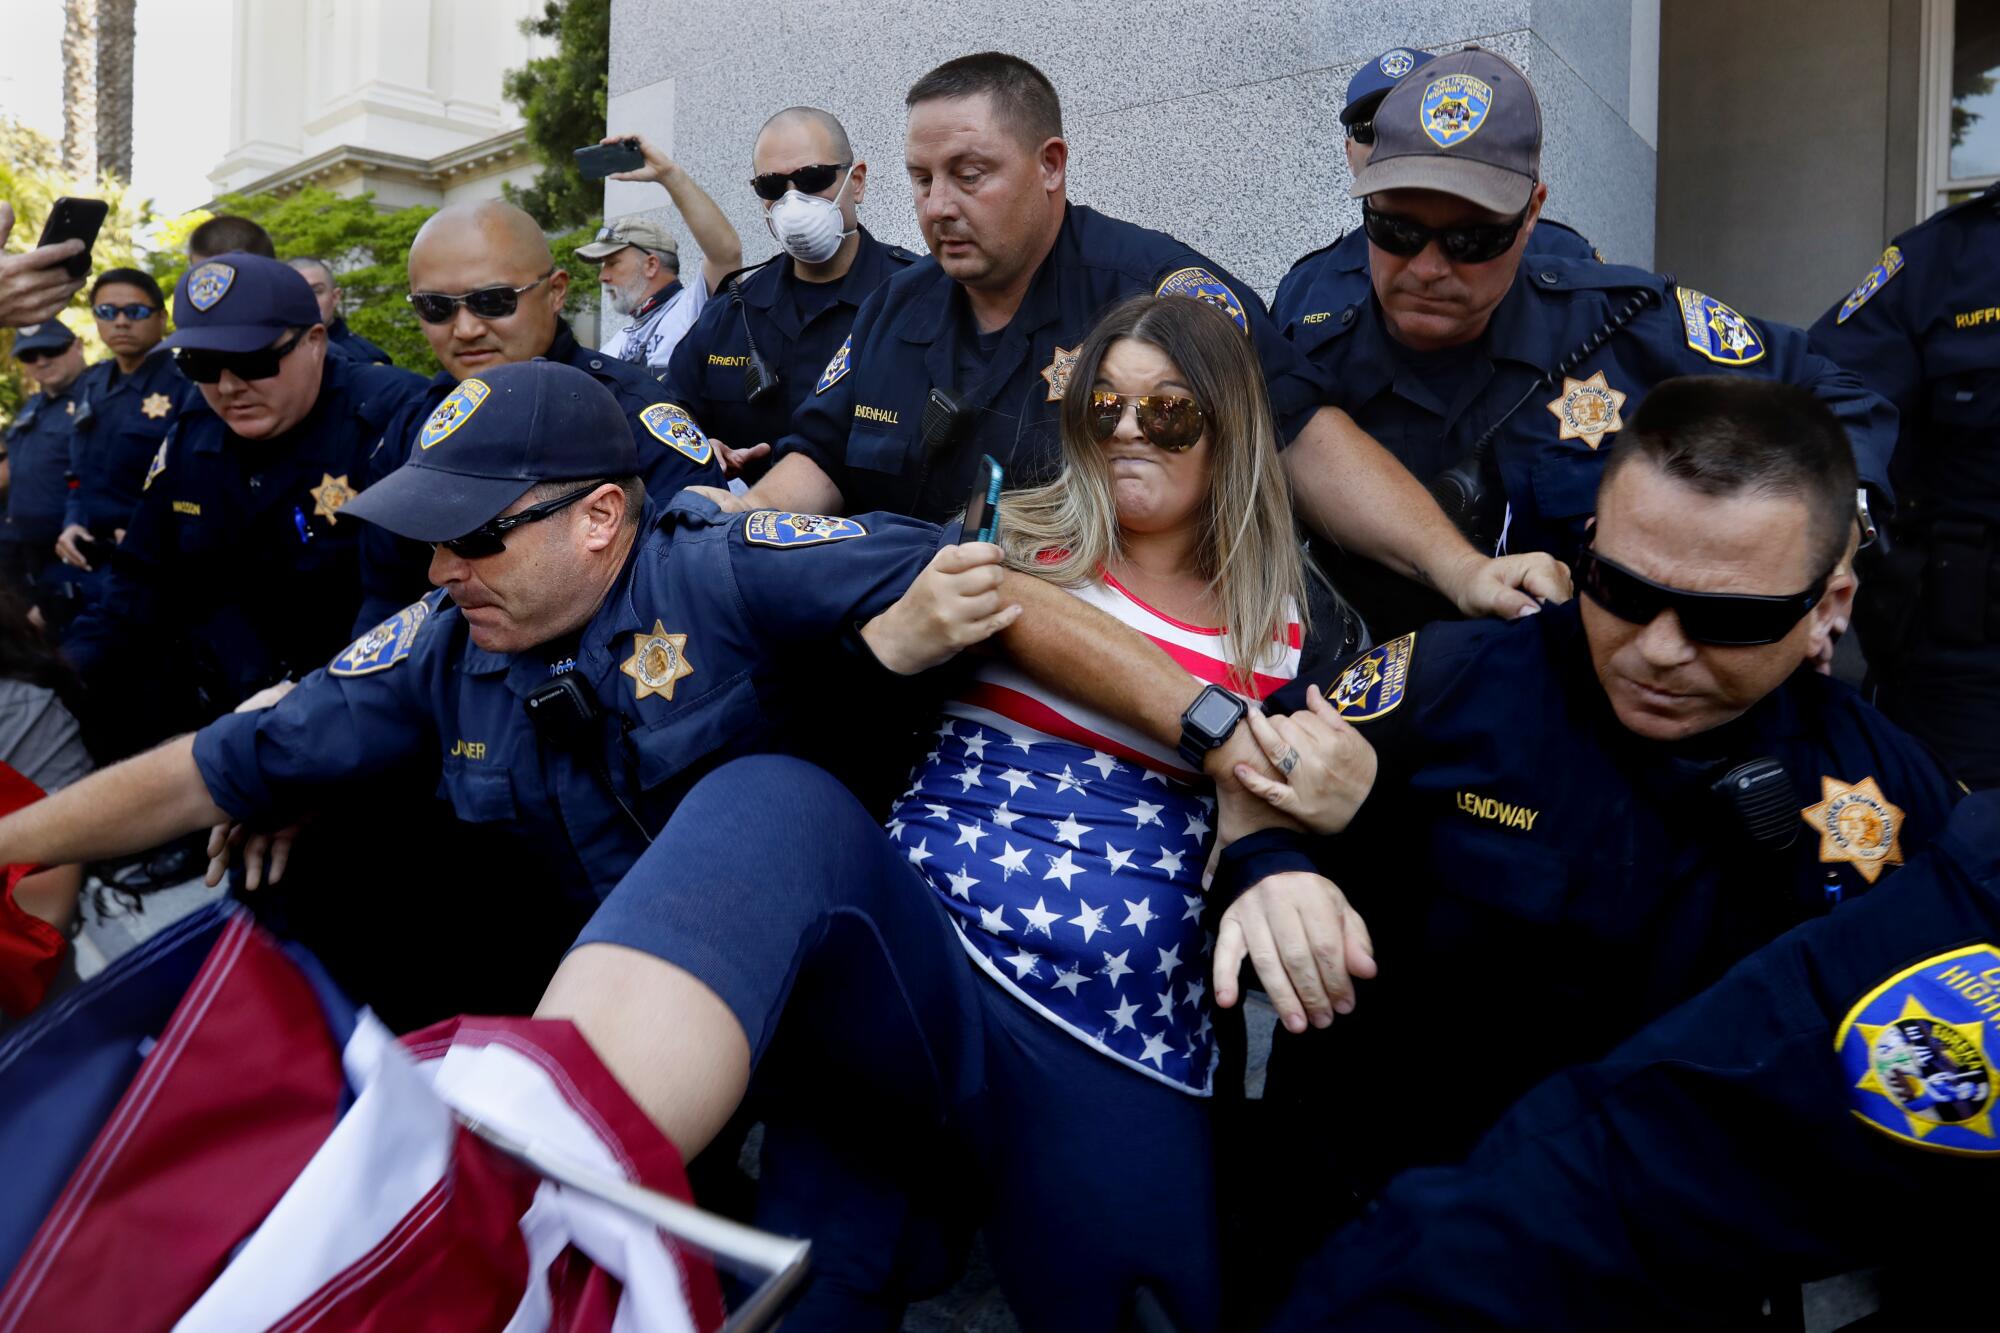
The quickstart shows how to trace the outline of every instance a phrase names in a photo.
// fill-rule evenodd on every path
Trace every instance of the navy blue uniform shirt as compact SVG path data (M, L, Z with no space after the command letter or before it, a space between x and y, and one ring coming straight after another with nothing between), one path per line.
M27 398L5 434L9 473L5 539L41 548L36 557L53 558L53 545L62 527L69 492L66 479L70 465L70 447L74 417L78 403L76 382L60 393L39 392Z
M1122 298L1141 293L1189 294L1222 308L1254 337L1284 442L1296 436L1327 394L1319 377L1279 333L1255 292L1172 237L1070 204L1052 251L1037 271L1013 319L981 348L963 290L929 257L894 275L860 306L851 334L824 369L773 454L801 453L813 459L840 488L847 510L884 509L938 521L962 510L978 458L989 453L1005 467L1010 489L1047 480L1061 464L1055 424L1062 390L1076 353L1103 312ZM944 389L972 419L952 440L928 452L921 444L922 421L932 388Z
M63 522L85 526L107 549L116 529L126 527L141 494L145 475L182 404L199 396L174 365L170 351L157 347L131 376L121 374L114 359L88 366L71 391L78 403L73 421L69 470L70 491Z
M847 336L861 303L890 277L918 260L911 252L882 243L862 227L854 260L846 274L830 284L805 284L794 274L792 258L782 252L763 264L726 278L674 351L662 382L664 398L686 410L707 435L738 449L783 438L793 416ZM752 339L767 368L778 376L779 390L754 406L748 401L744 379ZM801 321L800 296L815 308Z
M1314 324L1338 317L1338 311L1365 301L1371 292L1368 243L1364 229L1357 227L1342 235L1336 242L1301 257L1281 281L1271 306L1272 316L1286 336L1297 341L1303 321L1310 315ZM1542 256L1603 262L1602 256L1584 236L1565 224L1546 217L1538 220L1524 251L1528 260Z
M1865 1267L1950 1267L1990 1250L1995 1225L1985 1208L1954 1215L1952 1201L1990 1198L2000 1170L1994 1030L2000 999L2000 793L1965 799L1929 851L1896 875L1895 887L1786 934L1598 1064L1565 1071L1522 1100L1462 1166L1405 1173L1366 1220L1334 1236L1297 1284L1278 1329L1356 1328L1392 1333L1490 1328L1584 1331L1764 1327L1762 1297L1784 1287ZM1427 1035L1443 1060L1478 1027ZM1561 1041L1561 1014L1522 1035Z
M331 344L355 359L366 363L386 365L393 364L393 359L384 349L351 329L343 317L336 317L327 327L328 338Z
M1621 726L1595 677L1575 601L1517 622L1443 622L1368 651L1326 688L1331 703L1376 747L1381 765L1371 796L1321 858L1369 924L1382 974L1362 987L1356 1011L1327 1031L1280 1037L1271 1079L1287 1060L1319 1060L1326 1093L1312 1108L1327 1126L1326 1142L1351 1148L1350 1172L1379 1177L1406 1163L1453 1159L1521 1093L1561 1066L1591 1059L1719 978L1730 966L1783 931L1869 889L1937 835L1957 794L1925 749L1843 685L1803 667L1739 719L1675 745L1644 741ZM1766 756L1781 764L1792 786L1789 847L1760 848L1710 786L1733 766ZM1385 1079L1398 1090L1395 1134L1383 1139L1381 1099L1337 1092ZM1270 701L1273 712L1297 703L1309 683L1303 677Z
M580 345L566 321L560 321L546 358L580 368L611 390L628 417L640 457L647 494L664 505L676 491L690 485L722 485L723 479L711 445L665 397L652 371ZM371 524L363 538L363 601L353 629L357 635L425 591L430 548L399 538ZM366 470L369 483L400 467L410 455L422 424L460 382L443 370L390 421Z
M553 661L545 650L499 655L473 646L464 619L442 592L434 592L359 639L270 710L225 716L198 733L194 754L211 797L234 817L267 822L308 807L334 790L392 769L428 766L438 773L438 793L466 823L513 835L544 863L555 885L585 903L606 895L647 844L633 819L656 832L694 780L725 757L772 748L823 713L854 705L811 688L840 650L835 641L894 602L929 561L942 539L939 529L889 514L842 519L762 511L724 516L704 497L688 495L657 512L649 502L631 560L580 637ZM524 706L526 697L564 670L573 671L601 710L597 744L572 749L538 737Z
M192 666L194 659L233 696L211 700L222 709L289 672L303 673L322 663L347 637L359 600L360 520L340 517L340 507L362 488L364 469L384 426L424 385L410 372L327 356L316 403L306 417L278 438L251 441L238 437L196 393L157 448L124 540L110 552L109 573L65 640L65 651L89 680L104 675L108 686L131 669L127 656L136 644L171 645L169 665Z
M1718 372L1763 376L1808 387L1829 405L1850 432L1862 481L1887 495L1896 428L1895 409L1853 376L1810 350L1803 330L1746 319L1718 300L1641 269L1586 260L1527 258L1480 339L1463 347L1417 354L1392 339L1371 290L1354 298L1350 281L1329 270L1296 297L1293 338L1330 384L1330 398L1424 482L1467 455L1480 437L1497 426L1488 467L1497 510L1492 526L1508 551L1545 551L1569 562L1581 545L1607 454L1653 384L1675 376ZM1433 617L1413 586L1356 559L1335 569L1336 580L1383 638ZM1633 312L1618 331L1598 341L1604 327L1626 309ZM1346 304L1318 303L1320 287Z

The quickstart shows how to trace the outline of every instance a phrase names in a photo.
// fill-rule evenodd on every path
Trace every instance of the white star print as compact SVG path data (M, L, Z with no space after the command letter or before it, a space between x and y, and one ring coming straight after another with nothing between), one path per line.
M1106 929L1102 923L1103 907L1093 907L1079 899L1081 910L1078 916L1069 919L1070 924L1077 924L1083 931L1086 944L1094 934Z
M891 821L887 826L887 831L892 840L900 842L901 834L906 826L903 820L897 819Z
M1004 908L980 908L981 927L993 934L1012 933L1012 927L1004 921Z
M1182 894L1186 908L1182 920L1199 920L1204 906L1204 899L1199 896Z
M1200 813L1187 816L1184 836L1198 840L1205 837L1212 830Z
M1051 984L1053 988L1061 988L1066 990L1074 997L1078 992L1078 987L1086 978L1082 971L1059 968L1056 978Z
M1073 790L1080 793L1087 790L1085 781L1075 777L1069 765L1065 764L1062 771L1058 776L1058 783L1057 794Z
M1030 930L1052 937L1052 925L1059 919L1059 913L1046 910L1044 898L1039 897L1033 908L1020 908L1016 909L1025 919Z
M1212 1030L1212 1022L1209 1014L1204 1011L1201 1015L1200 1021L1195 1033L1196 1040L1205 1039Z
M1022 816L1011 811L1004 801L991 815L992 821L1003 828L1010 830L1016 820L1020 819Z
M940 738L948 738L955 737L954 720L947 718L936 730L934 734Z
M1154 868L1166 870L1169 878L1181 872L1183 853L1166 851L1163 847L1160 860L1156 862Z
M1091 831L1091 827L1081 824L1071 812L1060 821L1050 820L1059 843L1064 843L1081 850L1081 836Z
M1016 794L1024 787L1033 790L1038 789L1028 774L1019 769L1010 767L1000 775L1001 780L1007 782L1010 787L1010 796Z
M969 890L978 883L977 878L968 873L968 868L962 865L961 871L948 875L952 894L969 902Z
M1127 963L1130 950L1128 949L1114 956L1107 951L1102 952L1105 964L1100 973L1116 988L1123 976L1132 970Z
M982 732L962 739L967 756L978 759L983 759L984 750L989 741Z
M1164 1038L1164 1034L1146 1036L1145 1047L1140 1056L1141 1061L1150 1060L1163 1071L1163 1057L1171 1050Z
M1134 1016L1137 1011L1137 1006L1133 1004L1129 998L1124 998L1117 1009L1104 1011L1115 1021L1114 1032L1129 1028L1135 1028Z
M1111 868L1111 872L1114 876L1118 871L1127 868L1134 854L1134 850L1123 850L1115 848L1107 841L1105 845L1106 856Z
M1142 773L1142 781L1152 781L1160 783L1163 787L1167 785L1167 781L1165 775L1151 768L1146 768Z
M1030 752L1032 745L1036 743L1025 733L1009 733L1010 737L1007 746L1002 748L1013 748L1018 747L1025 754Z
M1198 1009L1205 995L1205 983L1198 978L1189 982L1186 988L1185 1003L1190 1006Z
M1003 853L991 862L1003 868L1003 883L1010 878L1013 872L1024 872L1028 869L1026 861L1030 848L1014 849L1010 842L1003 841Z
M928 851L927 838L922 839L917 847L909 849L907 855L911 864L921 866L922 862L930 858L933 854Z
M953 846L970 846L976 855L978 841L988 834L976 821L969 824L956 825L957 838Z
M979 777L981 768L977 763L967 764L957 776L957 780L960 781L962 793L968 791L971 786L977 785L984 786Z
M1140 800L1135 806L1125 808L1122 812L1135 817L1135 827L1142 827L1149 823L1164 826L1158 816L1164 806Z
M1171 987L1157 995L1157 1009L1149 1016L1153 1017L1171 1019L1174 1003Z
M1135 926L1143 937L1147 927L1156 915L1150 911L1149 896L1136 901L1124 900L1128 911L1127 918L1120 924L1124 926Z
M1073 860L1069 851L1065 849L1059 857L1047 857L1050 864L1043 877L1045 879L1060 879L1066 891L1071 890L1071 882L1076 875L1084 872L1084 867L1077 865Z
M926 809L930 818L943 822L950 822L951 809L943 804L926 803Z
M1173 971L1183 964L1179 956L1179 946L1178 942L1171 950L1163 949L1156 950L1159 955L1159 963L1153 971L1163 975L1170 980Z
M1008 957L1004 960L1015 968L1017 981L1039 975L1037 967L1038 960L1036 956L1024 948L1015 955Z
M1100 751L1093 751L1093 757L1085 762L1085 766L1097 768L1103 778L1108 779L1113 772L1121 771L1123 767L1112 756Z

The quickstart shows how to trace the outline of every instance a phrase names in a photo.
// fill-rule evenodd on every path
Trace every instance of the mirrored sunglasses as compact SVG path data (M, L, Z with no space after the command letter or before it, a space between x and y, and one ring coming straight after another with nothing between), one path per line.
M109 322L114 320L121 315L129 321L139 322L149 318L159 311L159 307L146 303L135 302L121 305L110 303L97 304L91 308L96 318Z
M1109 440L1117 431L1128 406L1133 410L1140 433L1149 443L1173 453L1191 449L1201 438L1206 427L1205 412L1193 398L1175 395L1126 395L1105 391L1092 391L1086 413L1086 422L1093 438L1101 444Z

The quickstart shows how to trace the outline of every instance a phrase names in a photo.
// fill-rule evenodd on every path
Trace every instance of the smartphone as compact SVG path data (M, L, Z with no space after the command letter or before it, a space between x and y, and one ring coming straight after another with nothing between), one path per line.
M961 541L993 542L997 528L998 507L1004 476L1003 468L991 455L982 455L976 467L974 484L966 506Z
M585 179L601 179L614 173L636 170L644 165L644 157L636 138L628 138L609 144L590 145L573 150L580 175Z
M92 265L92 247L108 211L108 204L103 200L87 198L61 197L55 200L40 237L39 245L57 244L70 239L81 239L84 243L84 251L65 261L63 266L69 276L80 278L88 275Z

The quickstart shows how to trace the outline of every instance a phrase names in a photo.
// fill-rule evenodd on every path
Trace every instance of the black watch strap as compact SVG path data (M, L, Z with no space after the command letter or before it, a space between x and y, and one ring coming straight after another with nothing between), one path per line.
M1208 684L1183 713L1179 753L1193 768L1202 769L1209 752L1226 741L1247 712L1248 706L1241 698L1218 684Z

